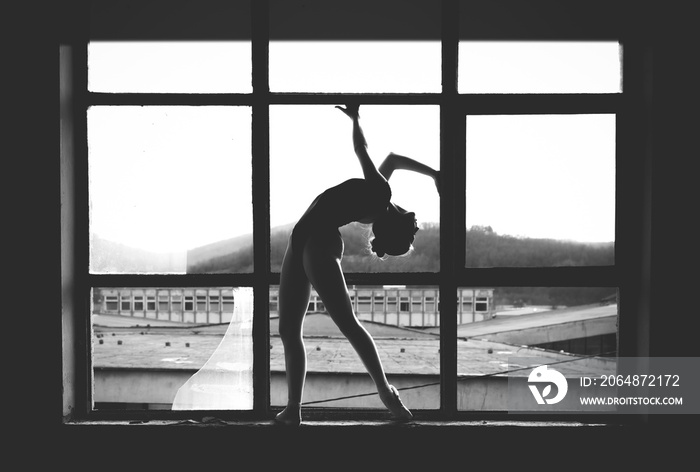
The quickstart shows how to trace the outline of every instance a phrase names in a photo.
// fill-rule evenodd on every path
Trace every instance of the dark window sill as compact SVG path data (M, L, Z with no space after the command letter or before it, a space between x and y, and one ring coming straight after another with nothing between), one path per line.
M99 421L70 421L63 424L69 427L177 427L196 427L241 429L256 428L266 428L278 430L309 429L338 428L374 428L379 427L405 429L438 428L483 428L487 427L508 428L567 428L592 427L596 428L614 426L616 424L594 423L586 423L571 421L422 421L413 421L405 423L390 421L344 420L328 421L305 421L298 427L281 426L269 421L229 421L207 416L202 421L190 420L138 420L128 421L124 420L112 421L103 420Z

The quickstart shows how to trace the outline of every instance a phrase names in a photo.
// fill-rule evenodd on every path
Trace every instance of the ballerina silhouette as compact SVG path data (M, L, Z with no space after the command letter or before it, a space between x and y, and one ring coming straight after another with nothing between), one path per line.
M320 297L332 319L356 351L376 386L380 398L396 420L407 421L414 416L402 402L396 388L389 384L373 338L359 322L353 311L341 265L344 245L338 228L354 221L372 225L371 249L380 258L403 255L410 251L418 228L415 214L391 202L391 190L388 181L394 171L400 169L416 172L433 178L439 194L440 189L440 172L405 156L390 153L377 169L367 151L367 145L359 120L359 105L336 106L352 120L352 138L355 152L362 168L364 178L350 179L321 193L312 203L294 227L289 239L282 265L279 292L279 331L284 347L288 393L287 405L275 418L276 423L287 425L298 425L302 422L301 405L306 373L306 354L302 330L312 285Z

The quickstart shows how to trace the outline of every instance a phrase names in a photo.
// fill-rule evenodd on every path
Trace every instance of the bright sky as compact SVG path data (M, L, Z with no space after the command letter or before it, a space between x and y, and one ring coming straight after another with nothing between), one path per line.
M88 113L89 164L90 178L90 230L106 239L139 248L160 252L180 251L250 232L252 225L250 108L245 107L92 107Z
M490 226L499 234L591 242L614 242L615 218L615 115L500 115L500 116L467 116L467 181L466 218L467 228L473 225Z
M352 121L333 106L274 106L271 110L271 138L271 223L273 227L280 224L291 223L303 213L317 194L352 177L362 177L362 171L352 145ZM435 106L367 106L360 107L361 122L368 144L368 151L377 167L390 152L409 156L434 168L439 168L439 108ZM415 212L419 221L439 221L439 198L432 179L415 173L396 170L390 180L394 201L403 207Z
M91 231L107 239L158 252L184 250L251 232L250 110L245 107L92 107L89 112ZM468 117L468 224L491 225L497 233L591 241L614 240L614 115L575 116L526 116ZM270 46L270 85L272 91L361 92L440 92L440 47L438 43L306 42L273 42ZM478 43L460 44L459 90L463 93L616 92L620 90L619 52L617 43ZM350 120L331 105L319 106L272 106L270 113L271 183L271 221L273 226L294 222L319 192L346 179L363 175L352 148ZM89 90L113 92L250 92L250 43L149 43L94 43L90 45ZM439 109L434 106L362 106L361 121L376 165L392 150L437 167L439 162ZM391 180L395 202L417 213L418 222L438 221L439 201L430 178L398 171Z

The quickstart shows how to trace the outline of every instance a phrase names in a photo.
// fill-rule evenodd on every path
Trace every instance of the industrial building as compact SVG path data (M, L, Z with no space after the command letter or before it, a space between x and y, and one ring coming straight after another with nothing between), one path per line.
M202 324L226 323L230 321L234 306L233 289L229 288L96 288L93 294L93 313L99 314L127 316L155 320ZM374 287L352 287L348 290L355 312L359 319L395 326L438 327L440 301L438 287L380 286ZM494 313L493 289L481 289L463 288L458 290L458 325L492 318ZM312 290L308 309L308 313L324 313L325 308L318 294ZM274 287L270 292L270 317L278 316L278 291Z

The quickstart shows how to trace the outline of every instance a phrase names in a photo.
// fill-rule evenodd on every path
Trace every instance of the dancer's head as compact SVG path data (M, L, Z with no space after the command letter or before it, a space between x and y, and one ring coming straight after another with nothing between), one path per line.
M399 256L407 253L411 250L415 235L418 230L415 213L409 212L394 204L390 203L385 214L374 221L372 229L374 237L371 241L371 247L373 252L379 257L383 257L386 255Z

